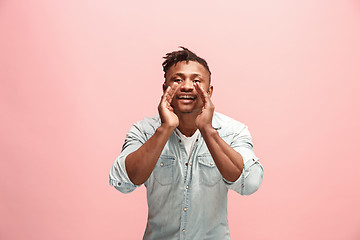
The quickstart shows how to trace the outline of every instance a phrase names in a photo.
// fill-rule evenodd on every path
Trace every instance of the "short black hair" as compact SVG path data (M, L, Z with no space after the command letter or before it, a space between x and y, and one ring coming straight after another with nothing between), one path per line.
M194 53L185 47L179 46L183 50L175 51L174 51L170 53L166 53L166 57L162 57L166 60L162 63L164 74L164 78L166 78L166 73L171 66L176 65L177 62L186 61L187 64L190 61L195 61L199 63L207 69L209 73L209 76L211 76L211 72L206 61L202 58L198 56Z

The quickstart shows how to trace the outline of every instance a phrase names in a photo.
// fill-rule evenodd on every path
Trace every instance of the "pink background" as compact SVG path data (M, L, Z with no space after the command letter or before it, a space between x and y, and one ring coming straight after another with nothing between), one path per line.
M0 239L54 239L140 239L145 228L147 212L145 187L125 196L108 185L108 174L113 161L120 152L125 135L132 123L145 117L154 115L162 92L163 75L161 65L165 53L186 46L207 60L213 73L214 96L213 101L217 110L247 124L253 136L255 150L265 169L263 183L259 191L250 196L242 196L230 191L228 212L232 239L293 239L342 239L353 240L360 239L360 155L359 151L360 135L360 2L355 0L233 1L144 1L44 0L31 1L1 0L0 5L0 140Z

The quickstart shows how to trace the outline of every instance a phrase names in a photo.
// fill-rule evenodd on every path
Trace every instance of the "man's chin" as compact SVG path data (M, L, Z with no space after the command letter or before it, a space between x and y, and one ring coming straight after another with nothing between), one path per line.
M196 114L196 115L200 113L202 108L196 109L189 109L183 108L185 109L179 108L181 109L177 109L173 110L176 112L174 113L187 114Z

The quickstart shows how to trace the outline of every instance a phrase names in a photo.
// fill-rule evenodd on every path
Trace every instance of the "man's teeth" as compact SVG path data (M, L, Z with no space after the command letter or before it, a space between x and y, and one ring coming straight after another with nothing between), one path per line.
M195 97L194 96L184 95L185 96L180 96L177 98L182 99L195 99Z

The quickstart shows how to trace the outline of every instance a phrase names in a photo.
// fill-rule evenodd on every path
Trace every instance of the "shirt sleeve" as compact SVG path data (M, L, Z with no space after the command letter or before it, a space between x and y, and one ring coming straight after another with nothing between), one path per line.
M145 141L145 135L141 130L138 124L134 124L130 129L126 136L125 141L123 145L121 153L115 160L110 170L109 179L110 186L114 186L118 190L123 193L129 193L133 191L137 187L141 185L136 185L132 183L127 174L125 166L125 160L128 155L133 152L140 148Z
M234 182L230 182L225 179L224 180L228 188L233 190L237 192L242 195L249 195L257 191L261 184L263 179L263 168L259 161L259 158L254 155L253 146L251 136L247 126L245 126L240 133L236 133L235 137L230 145L234 150L240 153L243 159L244 163L244 167L242 172L239 178Z

